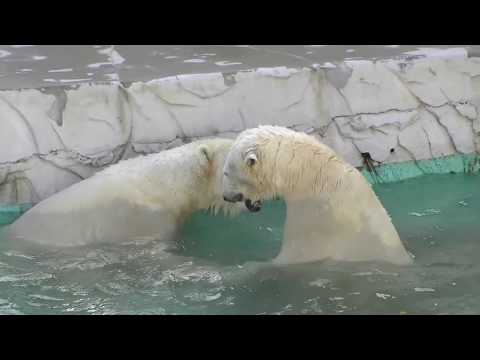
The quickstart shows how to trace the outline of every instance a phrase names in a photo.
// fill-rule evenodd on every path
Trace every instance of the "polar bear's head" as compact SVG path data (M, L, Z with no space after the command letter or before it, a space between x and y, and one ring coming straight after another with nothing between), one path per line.
M318 141L309 135L278 126L259 126L259 127L246 130L239 134L227 156L223 170L223 196L226 201L235 202L244 201L247 208L251 211L258 211L261 207L261 201L278 197L291 197L306 196L315 188L314 184L319 171L311 171L312 166L321 151L330 156L334 155L324 145L320 150Z
M238 148L233 148L227 157L224 168L223 177L223 196L224 200L232 203L239 202L244 202L248 210L255 213L261 209L261 192L259 191L257 171L258 156L252 148L244 152Z
M282 134L284 128L268 126L260 126L262 127L245 130L236 139L227 157L223 170L223 194L225 201L234 202L245 202L245 205L250 211L255 212L261 210L262 200L273 198L276 194L274 188L274 181L271 176L274 176L276 162L275 153L272 157L272 138Z

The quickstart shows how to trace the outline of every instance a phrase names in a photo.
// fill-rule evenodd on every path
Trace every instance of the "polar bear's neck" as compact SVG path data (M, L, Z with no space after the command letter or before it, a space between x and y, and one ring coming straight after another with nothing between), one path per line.
M151 177L150 183L158 185L158 195L167 197L158 201L164 203L168 201L172 206L172 210L178 213L181 219L185 219L193 213L202 210L210 210L216 214L221 211L228 215L233 215L239 212L240 205L225 202L223 198L222 185L223 165L227 154L231 147L232 141L211 141L199 141L152 156L150 160L151 164L147 177ZM210 149L212 158L208 161L198 149L199 143L207 143ZM163 186L171 186L170 191L165 192ZM153 189L152 198L156 195Z
M266 166L260 175L260 182L265 185L263 191L273 197L279 196L289 200L298 200L302 197L308 198L313 195L325 192L334 193L349 186L346 175L354 171L353 167L343 161L327 146L305 134L292 132L285 135L268 136L258 141L262 162Z
M212 154L216 155L210 164L200 150L198 143L192 143L180 147L157 153L125 160L110 167L96 176L111 176L135 189L138 202L153 209L166 207L181 219L185 219L195 211L211 209L217 213L224 206L234 205L223 201L221 189L221 165L217 165L217 160L221 162L230 148L225 144L212 143ZM229 213L229 208L224 210Z

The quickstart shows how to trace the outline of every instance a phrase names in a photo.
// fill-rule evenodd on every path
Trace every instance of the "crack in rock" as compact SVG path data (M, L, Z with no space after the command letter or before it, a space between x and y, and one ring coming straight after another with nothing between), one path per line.
M284 107L280 109L279 110L279 111L288 110L297 105L301 103L305 100L305 95L307 91L308 88L313 86L312 85L313 74L314 73L310 72L309 77L305 86L301 93L301 95L299 99Z
M81 180L83 180L86 178L70 168L66 167L63 167L56 163L52 160L46 158L45 156L39 155L38 158L42 160L63 171L65 171L75 176Z
M426 138L429 148L430 154L430 158L431 158L435 157L433 155L432 146L429 135L427 130L422 126L423 127L421 127Z
M184 107L188 107L193 108L198 106L194 104L180 103L171 102L171 101L166 99L160 94L158 94L152 86L147 86L146 84L142 84L142 87L145 88L152 93L156 97L164 103L168 105L174 107L172 106Z
M88 116L88 121L97 122L102 123L106 125L113 131L115 131L116 130L114 126L108 121L103 119L91 117L92 116Z
M345 87L351 77L352 73L353 73L353 69L348 66L348 65L344 63L340 63L336 68L329 68L324 70L326 78L329 82L331 84L338 90L339 90Z
M122 150L125 144L120 144L112 149L88 155L83 154L75 150L69 149L70 150L58 149L52 150L46 153L35 153L23 158L12 161L0 162L0 166L11 165L15 165L27 162L32 159L35 158L60 155L66 155L66 158L76 161L83 165L90 165L95 167L99 167L104 166L105 159L114 159L119 157L114 155Z
M418 110L411 110L409 111L384 113L343 117L340 119L335 119L343 125L350 125L352 129L359 133L371 130L383 133L386 135L388 134L382 130L382 127L389 126L395 126L398 130L402 130L418 120Z
M348 114L343 115L338 115L331 118L334 121L339 118L351 118L361 116L375 115L379 115L393 113L397 112L400 113L406 113L419 110L421 108L419 107L414 107L416 108L401 109L393 108L378 112L359 112L352 114L348 115Z
M235 86L229 86L222 90L223 91L215 92L214 94L210 94L206 95L195 91L192 89L187 88L182 82L181 76L186 76L184 75L178 75L174 77L176 78L178 82L178 86L183 90L188 93L203 100L206 100L222 96L223 95L227 92L231 90Z
M127 122L129 125L129 129L127 138L123 148L119 155L119 159L124 159L127 153L128 147L132 148L132 139L134 135L133 114L132 104L130 100L130 96L128 92L124 89L120 89L120 97L124 99L124 102L120 101L119 112L119 120L122 126L122 132L126 132L125 131L127 127ZM123 107L125 106L129 109L127 110ZM126 120L128 117L128 121Z
M55 134L57 138L65 150L67 149L67 147L64 142L62 138L60 133L58 131L54 124L50 123L49 124L51 128Z
M441 108L427 109L437 120L439 124L441 124L447 132L457 153L468 154L474 152L475 148L473 135L470 130L471 128L471 121L467 119L457 112L454 106L447 105ZM464 121L457 121L457 119L461 119Z
M54 96L55 100L47 112L47 116L55 122L59 126L63 126L63 114L66 106L67 100L67 95L65 89L61 87L51 87L47 88L43 88L39 91L45 94Z
M415 157L413 153L407 148L402 145L399 142L398 147L401 148L408 153L411 157L414 164L422 174L426 174L425 170L419 165L418 161Z
M179 136L184 137L185 137L185 131L182 125L176 115L168 105L170 104L160 96L152 89L148 88L150 90L151 94L165 104L167 104L166 109L166 110L170 116L176 126L178 131L181 135ZM138 104L135 103L138 109L140 108ZM145 116L148 120L150 118L146 116Z
M247 124L245 120L244 115L241 109L242 108L238 108L238 113L240 117L242 125L242 126L244 130L247 129Z
M447 135L450 139L451 143L455 150L455 152L460 153L460 152L457 148L455 142L452 137L450 133L448 128L440 121L440 117L433 111L427 107L425 107L425 110L429 112L434 117L437 122L445 131Z
M469 120L473 121L477 119L477 111L475 105L472 104L468 102L461 102L453 104L453 106L457 111L459 115Z

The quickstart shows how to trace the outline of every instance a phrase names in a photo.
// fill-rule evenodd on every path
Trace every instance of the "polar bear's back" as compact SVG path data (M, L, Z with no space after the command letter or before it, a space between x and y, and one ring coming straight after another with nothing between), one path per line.
M35 205L8 228L9 237L26 239L39 243L67 246L81 245L99 240L112 241L158 234L170 235L177 224L178 213L174 212L187 195L192 181L192 174L198 174L202 159L196 156L195 144L190 144L175 149L122 161L103 170L91 177L75 184L57 193Z
M44 200L29 210L8 228L9 237L22 239L39 243L61 246L83 245L99 240L110 242L153 234L174 225L167 222L160 224L160 219L165 219L165 215L162 216L162 209L158 209L141 206L135 199L135 189L119 183L112 178L107 181L101 177L93 177L74 185Z
M231 144L231 140L216 139L195 142L162 152L134 158L120 162L42 201L28 211L9 227L10 237L25 239L40 243L64 246L81 245L97 241L110 242L147 237L162 238L171 238L179 224L192 212L209 204L215 197L212 193L212 178L206 176L212 164L202 150L203 144L211 152L209 156L223 159Z

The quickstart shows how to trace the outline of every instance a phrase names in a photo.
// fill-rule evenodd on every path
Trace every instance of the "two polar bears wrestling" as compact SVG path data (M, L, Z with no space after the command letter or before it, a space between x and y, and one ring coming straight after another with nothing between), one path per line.
M277 126L261 126L241 133L236 140L218 139L198 141L159 153L123 161L41 202L26 213L12 225L10 231L13 236L51 245L81 245L99 241L139 238L170 239L174 236L184 220L197 210L211 208L232 213L240 211L244 204L249 211L260 211L262 200L280 197L286 201L287 211L282 248L274 263L285 264L319 261L327 258L344 261L362 261L377 260L406 265L411 261L386 211L367 182L357 170L342 160L329 148L310 136Z

